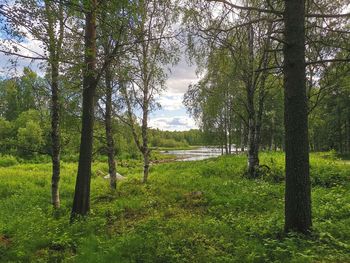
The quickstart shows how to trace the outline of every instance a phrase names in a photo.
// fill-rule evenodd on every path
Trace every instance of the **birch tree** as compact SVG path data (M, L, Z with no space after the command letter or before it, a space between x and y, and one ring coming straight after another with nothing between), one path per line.
M47 72L49 76L49 81L51 96L51 145L52 173L51 187L52 195L52 204L57 209L60 205L59 191L60 169L60 154L61 150L60 141L60 86L59 82L60 74L60 67L63 59L62 48L65 31L65 24L67 20L67 13L63 1L48 1L16 1L15 3L7 2L2 6L1 14L5 16L7 24L11 27L10 31L15 37L2 41L2 48L0 51L10 56L14 56L18 59L23 59L38 60L44 62L47 66ZM39 40L42 46L43 52L39 53L26 47L22 42L26 38Z
M177 58L176 56L177 46L174 39L175 35L173 24L177 15L176 9L177 9L176 1L166 0L159 1L149 0L138 0L137 16L131 26L132 34L138 42L132 50L131 59L131 71L128 77L129 81L123 86L125 100L127 105L128 119L133 135L135 142L143 157L144 166L143 177L143 182L146 183L148 179L150 160L149 136L148 131L149 127L148 120L151 112L155 106L155 96L165 89L166 71L165 66L176 62ZM134 116L138 116L137 111L140 112L140 122L141 130L139 134L137 130Z

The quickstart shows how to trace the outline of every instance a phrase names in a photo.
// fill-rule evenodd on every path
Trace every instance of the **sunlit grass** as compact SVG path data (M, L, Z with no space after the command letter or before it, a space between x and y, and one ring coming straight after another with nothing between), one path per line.
M17 164L0 168L0 262L202 262L349 262L350 220L350 171L349 166L332 155L312 154L311 159L311 172L313 187L313 203L314 233L308 237L291 234L283 235L284 157L282 153L261 153L261 163L269 167L259 180L249 180L243 177L246 164L246 157L242 155L225 157L194 162L177 162L152 165L149 183L145 185L141 184L142 165L137 161L124 161L119 163L118 171L128 178L118 183L117 193L110 192L107 182L101 174L107 174L107 163L94 162L91 195L91 213L88 218L70 225L69 218L73 195L77 164L73 163L62 163L61 192L62 207L57 211L53 211L50 202L50 164Z

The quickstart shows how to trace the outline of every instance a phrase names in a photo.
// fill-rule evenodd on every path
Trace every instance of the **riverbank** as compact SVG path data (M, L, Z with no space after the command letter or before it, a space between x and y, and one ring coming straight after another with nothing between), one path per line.
M118 172L128 177L118 184L118 189L116 193L109 192L108 181L99 176L97 171L107 171L107 163L94 162L93 171L90 216L81 223L70 225L69 221L76 171L76 163L62 163L61 195L62 207L57 211L52 211L50 203L50 178L51 166L47 164L22 164L0 168L0 262L7 262L272 262L349 262L350 220L350 174L348 165L332 157L316 154L311 154L311 164L314 228L313 234L309 237L292 234L286 236L283 232L283 197L284 193L283 174L283 155L279 153L262 153L261 162L272 168L260 180L249 180L242 177L246 163L245 155L227 156L195 162L177 162L155 165L151 167L149 182L146 186L140 183L142 168L139 162L121 161Z

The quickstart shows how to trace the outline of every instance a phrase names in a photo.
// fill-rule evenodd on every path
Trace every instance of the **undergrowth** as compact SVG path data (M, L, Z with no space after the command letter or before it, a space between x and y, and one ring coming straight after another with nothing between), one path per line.
M72 163L62 163L61 194L61 208L54 212L50 203L50 164L34 164L14 163L9 166L4 164L0 169L0 262L7 262L350 262L350 206L349 165L335 157L325 157L320 154L311 154L311 167L313 210L313 233L309 236L283 233L284 187L284 156L280 153L262 153L260 163L269 167L261 177L255 180L246 179L243 175L246 167L246 157L242 155L224 157L194 162L174 162L155 165L151 167L149 184L140 184L142 168L138 161L120 161L117 171L128 178L119 182L117 192L110 192L107 182L102 175L107 173L107 163L94 162L91 188L91 212L88 218L83 219L73 224L69 224L69 216L72 203L74 186L77 167Z

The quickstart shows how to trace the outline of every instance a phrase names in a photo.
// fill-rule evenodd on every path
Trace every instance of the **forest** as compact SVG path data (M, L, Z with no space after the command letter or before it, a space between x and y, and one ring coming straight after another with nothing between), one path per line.
M350 5L348 0L107 0L0 0L0 262L350 262ZM175 100L181 94L182 105ZM160 126L160 122L168 122L169 126ZM189 118L194 124L185 123Z

